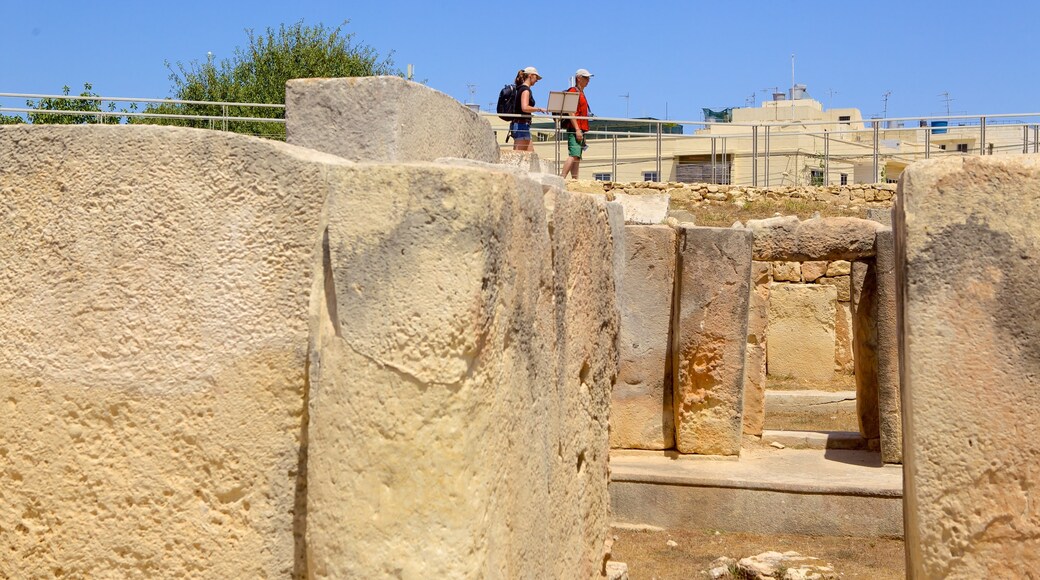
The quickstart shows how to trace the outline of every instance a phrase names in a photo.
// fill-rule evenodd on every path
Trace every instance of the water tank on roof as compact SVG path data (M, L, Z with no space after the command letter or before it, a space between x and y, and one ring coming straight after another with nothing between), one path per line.
M773 100L774 101L782 101L786 100L786 94L781 92L776 92L772 94Z
M792 100L798 100L803 99L807 97L807 89L806 85L802 84L795 84L792 88Z

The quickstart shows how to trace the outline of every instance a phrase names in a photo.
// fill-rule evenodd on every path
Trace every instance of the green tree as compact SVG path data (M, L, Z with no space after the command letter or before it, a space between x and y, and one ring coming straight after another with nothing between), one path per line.
M215 63L209 57L206 62L192 61L188 66L178 63L175 68L168 63L174 98L178 100L244 103L285 104L285 81L296 78L323 77L348 77L401 74L393 68L392 54L382 58L369 46L355 43L353 33L344 32L347 21L333 29L320 24L308 27L300 21L290 26L283 24L276 30L269 27L260 36L247 29L248 44L245 48L237 47L232 57ZM161 103L144 109L149 113L221 116L227 108L226 115L261 118L284 118L284 109L198 104ZM272 123L228 121L227 130L284 139L284 125ZM200 127L225 128L221 121L144 118L131 121L159 124L172 124Z
M92 98L84 99L43 98L37 101L27 100L27 106L41 112L28 113L29 122L36 124L117 124L121 121L114 103L109 103L107 109L109 114L97 115L102 112L101 100ZM82 97L101 97L93 92L91 83L84 83L84 91L78 95ZM63 88L63 95L69 96L70 88L66 84ZM68 111L76 113L49 113L45 111Z
M0 114L0 125L13 124L19 124L24 123L24 119L22 117L15 115L7 116L9 115Z

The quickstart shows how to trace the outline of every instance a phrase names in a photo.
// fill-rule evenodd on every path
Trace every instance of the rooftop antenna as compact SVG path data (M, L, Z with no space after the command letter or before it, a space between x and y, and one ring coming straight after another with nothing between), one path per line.
M883 109L882 118L887 120L887 104L890 96L892 92L887 90L883 95Z
M469 99L466 103L474 103L474 96L476 91L477 85L471 83L467 83L466 87L467 86L469 94Z
M749 96L745 98L745 107L754 107L756 102L756 91L753 91Z
M946 113L948 117L950 114L950 104L954 99L950 98L949 92L945 91L939 94L945 102Z
M626 92L625 94L621 95L619 95L620 98L624 98L626 101L626 119L630 117L629 113L630 97L630 93Z
M832 89L828 89L827 91L828 95L828 102L833 106L832 100L834 95L839 94L838 91L836 91Z

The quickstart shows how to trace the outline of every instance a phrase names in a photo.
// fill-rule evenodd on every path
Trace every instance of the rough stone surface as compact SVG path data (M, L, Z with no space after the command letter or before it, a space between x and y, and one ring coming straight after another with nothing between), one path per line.
M754 255L755 260L789 261L850 260L874 255L874 233L882 226L876 222L857 218L841 217L815 218L802 222L792 215L759 220L749 220L746 227L753 232L755 238Z
M914 163L903 175L894 216L899 280L904 399L904 455L906 482L908 573L919 578L1027 578L1040 569L1040 444L1035 430L1040 421L1040 289L1035 280L1040 267L1040 211L1040 158L1033 156L967 157Z
M745 362L743 429L744 434L761 436L765 418L765 395L767 371L766 354L768 319L770 262L752 262L749 304L747 348Z
M826 274L828 266L828 261L806 261L801 264L802 281L809 283L815 281Z
M0 127L0 264L0 330L6 338L0 351L0 577L289 577L302 569L302 542L294 541L294 516L302 501L301 451L306 377L308 280L328 173L347 169L348 162L325 154L232 133L152 126L45 126Z
M844 374L854 374L855 370L854 362L852 308L849 302L838 301L836 305L835 330L835 354L834 359L835 371Z
M769 303L768 370L770 375L821 381L828 381L833 377L835 349L835 313L837 292L833 286L797 284L773 284L770 289Z
M853 346L858 418L860 433L865 439L875 439L880 437L880 424L878 402L878 385L877 304L877 278L875 260L857 261L853 263L850 285L853 333Z
M877 380L880 441L882 458L885 463L902 463L902 421L898 342L898 331L896 317L896 286L894 240L892 230L880 230L877 235L876 276L876 296L877 306L875 315L877 359Z
M850 276L844 276L828 277L823 277L816 280L817 284L834 286L837 291L837 300L841 302L849 302L851 299L851 285Z
M601 574L608 527L607 419L611 384L617 372L618 315L614 292L612 243L605 206L588 196L556 191L550 218L537 183L519 176L473 169L415 165L363 167L333 190L324 211L322 259L314 270L308 483L308 559L312 578L438 577L443 578L528 577L597 577Z
M673 209L668 211L668 217L676 219L679 223L687 225L695 225L696 217L695 215L688 211L679 209Z
M517 167L525 172L532 173L541 173L541 161L537 153L533 151L505 150L500 152L498 163L509 166Z
M615 201L621 203L624 209L626 223L637 224L661 224L668 216L668 208L670 196L666 194L648 195L632 195L621 193L615 193Z
M801 270L799 262L774 262L772 265L772 274L773 280L778 282L782 281L797 282L801 282Z
M851 274L851 262L844 260L835 260L837 261L830 262L827 267L826 276L833 277L847 275Z
M750 286L752 238L749 231L723 228L681 227L679 241L679 286L675 312L673 364L676 448L683 453L739 455L742 427L743 389Z
M878 222L888 227L892 227L892 208L888 207L883 208L867 208L866 213L867 219Z
M621 285L621 340L619 377L612 394L610 439L612 448L665 449L674 447L674 430L669 347L676 260L676 230L667 226L630 225L625 227L626 262Z
M497 163L499 159L499 148L489 123L474 112L444 93L398 77L372 77L293 79L286 83L286 130L288 143L330 153L350 160L383 162L402 161L430 161L443 157L455 157Z

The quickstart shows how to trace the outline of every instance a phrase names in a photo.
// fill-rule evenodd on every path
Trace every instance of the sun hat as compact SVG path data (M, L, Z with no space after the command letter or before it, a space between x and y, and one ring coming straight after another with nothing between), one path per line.
M591 77L593 76L587 69L581 68L576 71L575 76L578 77Z
M538 78L542 78L542 77L538 72L536 68L534 67L529 66L524 69L523 72L528 75L532 74L538 77Z

